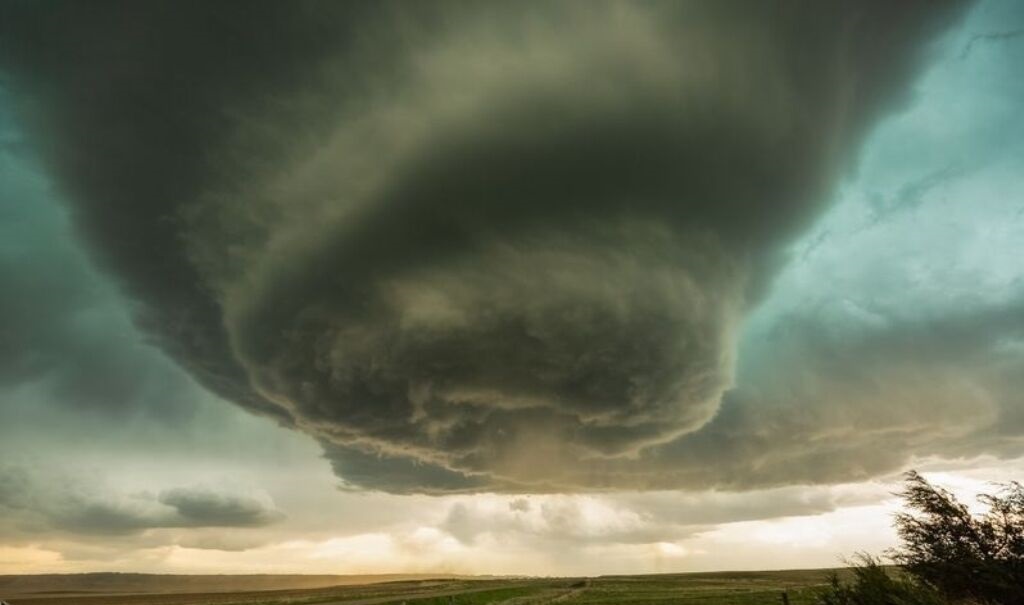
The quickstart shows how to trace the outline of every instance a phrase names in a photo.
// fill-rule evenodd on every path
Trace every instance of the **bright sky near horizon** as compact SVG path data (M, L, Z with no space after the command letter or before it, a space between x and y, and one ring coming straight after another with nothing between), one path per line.
M388 9L255 3L245 16L193 4L130 3L121 18L60 3L0 2L0 574L110 570L177 573L452 573L565 575L832 566L856 551L880 552L894 543L890 524L900 472L913 467L968 499L999 481L1024 479L1024 34L1024 5L1010 0L983 0L956 10L817 5L772 13L759 4L653 3L393 4Z

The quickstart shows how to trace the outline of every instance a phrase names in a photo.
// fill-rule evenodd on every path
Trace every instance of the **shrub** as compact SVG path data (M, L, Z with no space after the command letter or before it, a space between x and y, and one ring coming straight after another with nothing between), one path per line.
M891 572L881 565L878 560L868 555L863 554L858 556L852 567L854 576L851 582L843 583L835 573L831 576L828 588L818 595L818 604L823 605L945 605L949 603L937 591L910 578Z

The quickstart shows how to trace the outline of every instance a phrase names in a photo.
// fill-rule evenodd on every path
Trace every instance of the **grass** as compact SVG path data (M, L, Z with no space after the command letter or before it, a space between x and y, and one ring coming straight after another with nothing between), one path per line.
M643 576L600 578L594 579L587 588L566 603L580 604L593 604L632 603L646 605L675 604L740 605L781 605L783 591L788 595L790 605L810 605L826 579L826 571L806 572L762 572L719 574L684 574L668 576Z
M447 605L451 602L463 605L483 605L502 602L537 595L548 590L547 586L531 586L527 587L513 587L455 595L451 596L450 602L448 596L444 596L414 599L403 601L408 605Z

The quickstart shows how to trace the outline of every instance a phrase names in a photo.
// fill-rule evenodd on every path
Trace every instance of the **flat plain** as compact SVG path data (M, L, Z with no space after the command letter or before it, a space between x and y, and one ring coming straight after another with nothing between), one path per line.
M580 604L638 604L782 605L784 592L789 605L812 604L815 594L825 585L830 570L790 570L784 571L694 573L582 578L490 578L399 576L151 576L135 574L87 574L64 576L0 576L0 598L13 605L436 605L522 605L552 603Z

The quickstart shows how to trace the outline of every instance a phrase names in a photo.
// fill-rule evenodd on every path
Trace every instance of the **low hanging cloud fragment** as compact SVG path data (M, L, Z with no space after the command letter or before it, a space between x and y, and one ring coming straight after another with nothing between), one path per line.
M4 496L0 497L0 535L9 538L35 535L48 531L61 531L79 535L113 536L138 534L147 530L171 528L251 528L267 526L283 520L284 516L266 494L216 490L206 487L174 487L155 492L127 492L98 485L32 466L0 464L0 488Z
M932 36L959 14L959 3L513 3L246 3L107 3L99 6L42 1L2 7L0 63L11 74L38 148L73 198L78 225L102 265L115 274L139 308L139 323L202 384L238 404L315 436L348 485L399 492L586 490L773 483L756 470L778 465L757 441L773 422L763 394L733 390L737 330L775 272L785 245L816 216L870 124L902 98ZM173 498L179 515L237 513L232 504ZM785 479L815 480L826 468Z
M253 497L221 493L206 489L188 488L179 487L166 490L158 494L158 502L173 509L183 526L212 527L256 527L270 524L281 519L283 515L266 502Z

